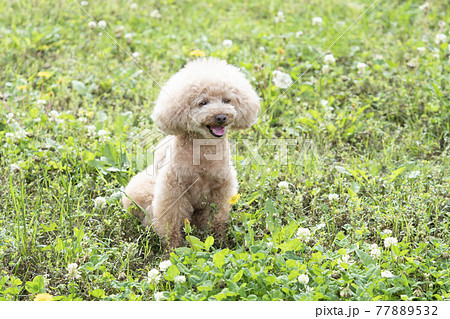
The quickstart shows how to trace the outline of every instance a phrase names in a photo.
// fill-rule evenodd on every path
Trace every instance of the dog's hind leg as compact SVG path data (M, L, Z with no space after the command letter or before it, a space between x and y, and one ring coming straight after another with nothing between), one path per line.
M146 170L144 170L132 178L129 183L126 187L124 196L122 197L122 201L124 208L128 209L134 202L141 207L135 207L131 208L131 213L140 219L145 225L148 220L147 214L148 213L151 212L151 205L153 200L154 194L153 195L154 187L154 180L153 176L149 175ZM147 213L143 210L141 209L147 210Z

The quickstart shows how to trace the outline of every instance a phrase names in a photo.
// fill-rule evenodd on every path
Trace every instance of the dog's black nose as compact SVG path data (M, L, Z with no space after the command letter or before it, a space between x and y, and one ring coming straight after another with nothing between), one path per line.
M217 124L222 125L226 122L227 118L226 115L216 115L214 118Z

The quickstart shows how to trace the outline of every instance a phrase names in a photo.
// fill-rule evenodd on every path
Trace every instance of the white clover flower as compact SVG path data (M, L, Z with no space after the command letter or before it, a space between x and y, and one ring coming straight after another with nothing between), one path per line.
M365 71L365 69L367 66L365 63L361 62L359 62L356 67L357 67L358 71L358 74L363 74Z
M324 64L322 67L322 72L325 74L327 74L331 69L329 65L328 64Z
M19 165L15 164L11 164L10 166L10 170L12 173L16 173L20 172L21 169Z
M322 25L323 21L324 20L320 17L314 17L312 20L312 24L315 25Z
M150 17L153 18L161 18L161 15L158 9L155 9L150 12Z
M226 39L222 42L222 46L226 48L230 48L234 45L233 44L232 40L228 39Z
M134 59L139 59L140 57L140 53L138 52L134 52L133 51L132 56Z
M278 183L278 188L283 189L289 189L289 183L285 181L282 181Z
M300 284L307 285L309 281L309 276L306 274L303 274L299 275L297 279Z
M437 35L436 33L435 39L435 43L438 45L445 42L447 37L446 35L442 33L438 33Z
M186 281L186 277L182 275L178 275L180 276L176 276L174 279L174 282L177 284L184 284Z
M87 1L81 1L80 4L82 6L88 6L89 4L89 2Z
M293 81L289 74L276 70L272 72L272 76L273 76L272 80L275 86L282 89L287 89L293 82Z
M91 29L94 29L96 26L97 25L95 21L91 21L88 23L88 27Z
M114 191L116 192L112 193L110 197L115 200L122 198L122 194L124 194L120 191Z
M277 14L277 15L274 19L275 23L280 23L285 22L285 17L283 12L282 11L278 11Z
M79 117L78 120L79 121L82 123L86 123L87 122L87 118L85 117Z
M166 299L163 292L155 292L154 295L154 300L157 301L162 301L166 300Z
M149 271L147 277L147 282L150 284L158 284L161 278L161 276L158 270L157 269L153 269Z
M36 103L38 106L42 106L46 104L47 102L47 101L43 99L40 99L36 101Z
M99 137L99 141L100 143L104 143L108 138L108 132L105 130L99 130L97 134Z
M102 20L98 22L98 26L103 29L106 28L107 24L105 20Z
M159 267L161 271L161 272L165 272L172 264L170 260L165 260L160 263Z
M336 61L333 55L334 54L328 54L324 56L324 63L329 65L330 64L334 64Z
M27 135L28 134L27 131L21 128L17 131L16 130L15 137L18 139L24 139Z
M10 114L9 112L6 116L7 120L7 123L11 122L14 118L14 114L10 112Z
M334 193L332 193L328 195L328 200L331 201L335 201L339 200L339 195Z
M306 286L305 289L305 293L310 293L314 291L314 288L312 287Z
M392 272L387 270L382 272L381 273L381 277L384 278L390 278L395 277L392 273Z
M392 234L392 230L388 229L385 229L381 232L388 235L391 235Z
M428 11L430 6L428 2L425 3L419 7L420 10L425 12Z
M93 125L89 125L88 127L87 125L88 135L88 136L92 137L96 135L96 127Z
M370 249L374 249L378 248L378 245L375 243L374 243L370 245Z
M274 243L270 241L268 242L267 243L267 247L270 249L272 249L274 245Z
M329 103L328 100L323 99L322 98L320 102L321 106L326 107L328 104Z
M378 248L372 248L370 252L370 254L373 258L378 259L381 255L381 250Z
M418 47L417 50L418 51L420 55L424 55L426 50L424 47Z
M297 38L301 37L304 33L304 32L300 30L301 31L297 31L295 34L296 39Z
M311 235L311 233L309 229L307 228L299 228L296 234L299 239L303 241L308 241L310 239Z
M131 3L130 5L130 9L134 10L137 9L138 5L135 3Z
M261 53L265 53L265 51L266 51L264 47L259 47L258 49Z
M379 54L376 54L374 57L375 60L383 60L383 55Z
M392 247L390 246L394 245L398 243L398 240L394 237L388 237L384 239L384 246L387 248Z
M407 175L407 178L412 179L414 179L421 175L420 171L413 171L411 172Z
M416 66L415 62L413 61L408 61L406 65L407 65L407 67L411 68L415 68Z
M106 204L106 199L103 197L98 197L94 199L94 207L99 208L101 208L105 206Z
M66 269L67 269L68 272L66 276L67 276L68 279L72 280L81 278L81 277L80 273L78 269L78 265L76 263L72 263L68 265Z
M6 133L5 136L7 138L11 138L12 140L15 136L15 134L10 132Z
M133 38L134 34L132 33L125 33L124 36L125 39L130 40Z
M60 115L58 111L54 110L53 110L49 112L49 116L50 116L49 120L52 121L56 121Z
M438 25L441 29L445 27L446 23L444 21L440 20L438 23Z

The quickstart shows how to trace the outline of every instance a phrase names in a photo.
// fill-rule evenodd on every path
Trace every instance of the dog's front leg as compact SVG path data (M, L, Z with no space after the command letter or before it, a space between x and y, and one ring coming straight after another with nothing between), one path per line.
M230 217L230 213L231 207L229 200L231 197L226 196L220 191L212 194L211 202L214 203L210 210L210 214L213 215L209 218L212 220L211 225L211 229L214 236L219 242L223 241L226 234Z
M166 254L171 248L175 248L181 245L183 241L182 232L182 228L185 219L190 220L193 212L193 208L187 196L185 189L178 184L174 185L167 183L155 192L155 197L152 205L153 213L152 224L155 230L161 239Z

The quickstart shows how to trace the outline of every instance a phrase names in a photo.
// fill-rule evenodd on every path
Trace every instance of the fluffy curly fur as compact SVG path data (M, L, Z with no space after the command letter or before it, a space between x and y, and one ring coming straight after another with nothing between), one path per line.
M236 68L219 59L209 58L191 62L169 79L162 89L152 114L152 118L160 130L169 135L156 148L153 165L133 177L125 189L125 195L122 199L125 208L129 208L133 201L145 209L146 213L133 208L133 213L141 219L144 225L153 227L162 240L165 248L176 247L182 243L182 229L185 218L201 229L209 227L219 240L224 234L229 216L231 197L237 193L237 182L235 170L230 163L228 141L226 137L226 129L247 129L255 122L260 111L259 97L243 74Z

